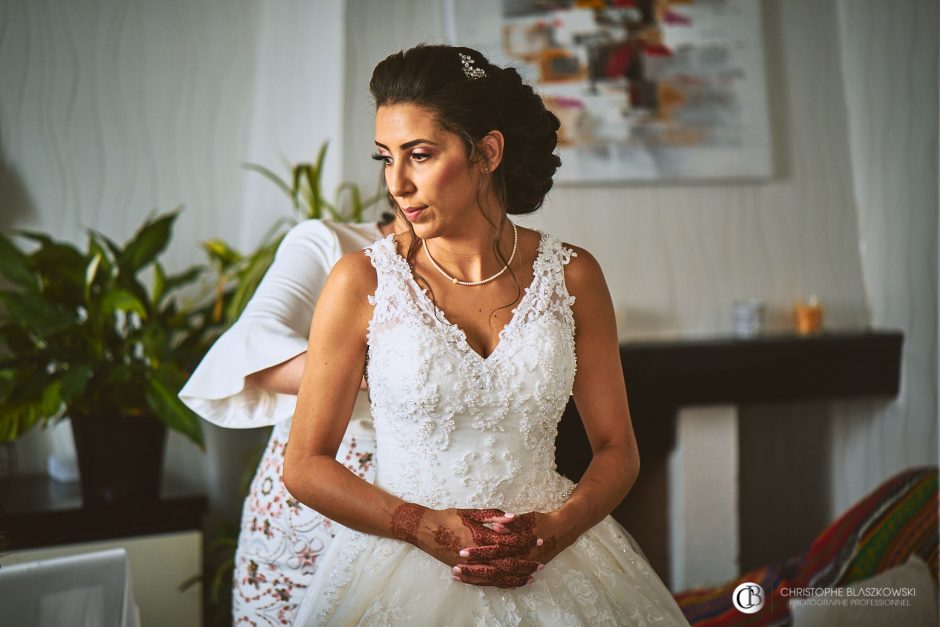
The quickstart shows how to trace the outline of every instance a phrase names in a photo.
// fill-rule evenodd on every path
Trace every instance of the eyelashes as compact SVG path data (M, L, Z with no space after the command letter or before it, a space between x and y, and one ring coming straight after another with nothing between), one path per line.
M425 162L433 156L429 153L417 152L412 152L409 158L418 162ZM371 159L384 162L386 166L390 164L392 157L388 155L383 155L376 152L371 155Z

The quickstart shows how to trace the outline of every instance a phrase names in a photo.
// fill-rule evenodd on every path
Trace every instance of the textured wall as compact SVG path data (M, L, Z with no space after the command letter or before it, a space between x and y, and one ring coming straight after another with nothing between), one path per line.
M936 0L909 0L892 4L867 0L838 0L839 50L844 81L854 197L857 206L862 267L873 326L903 329L905 336L901 390L899 401L881 404L838 404L834 406L832 472L832 511L838 513L890 475L906 467L938 462L937 366L938 50L938 4Z
M130 235L151 209L167 210L184 205L166 261L170 271L205 259L197 245L204 239L220 236L238 245L251 246L277 217L289 214L289 203L270 183L241 169L242 161L260 162L279 170L281 154L293 160L313 159L319 142L341 135L342 65L336 61L343 44L343 2L336 0L270 2L208 0L197 2L18 0L0 1L0 228L43 229L63 239L82 240L85 227L98 228L119 241ZM207 456L176 436L171 436L166 467L186 476L195 487L209 487L214 503L231 513L239 507L235 495L251 436L209 428ZM19 443L21 465L26 471L43 469L47 438L37 431ZM336 142L327 174L328 185L334 185L341 167L341 142Z

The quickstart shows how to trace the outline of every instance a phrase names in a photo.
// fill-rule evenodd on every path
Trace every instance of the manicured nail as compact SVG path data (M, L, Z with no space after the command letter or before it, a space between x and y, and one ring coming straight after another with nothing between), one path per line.
M458 575L461 574L461 568L457 566L453 566L452 571L453 573Z
M534 578L530 577L527 582L528 583L532 583L534 580Z
M462 549L459 553L460 556L463 557L469 557L470 555L469 551L465 549Z
M541 546L544 544L544 540L542 538L538 538L537 541L537 546Z
M516 516L515 515L514 513L504 513L504 517L512 518Z
M539 564L537 567L537 571L542 571L544 569L544 565L543 564Z
M460 582L461 581L459 577L455 576L453 576L452 579L454 581Z

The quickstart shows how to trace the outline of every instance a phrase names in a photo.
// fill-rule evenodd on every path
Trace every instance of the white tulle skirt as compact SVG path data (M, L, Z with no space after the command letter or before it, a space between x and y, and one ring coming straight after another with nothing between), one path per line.
M609 516L534 575L534 582L514 590L475 586L453 581L449 567L404 542L365 534L343 528L323 557L316 575L297 612L295 625L406 625L413 627L436 625L458 626L465 625L619 625L688 625L671 594L646 561L632 537Z

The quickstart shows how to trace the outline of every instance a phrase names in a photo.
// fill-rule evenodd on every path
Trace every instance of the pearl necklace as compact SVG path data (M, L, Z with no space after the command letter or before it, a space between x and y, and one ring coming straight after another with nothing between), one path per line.
M509 221L513 228L514 243L511 255L508 261L501 270L488 278L479 281L471 282L458 280L457 278L450 275L434 260L427 246L426 240L423 240L423 244L424 250L434 268L453 284L468 286L476 286L485 284L494 280L506 272L513 260L517 250L518 238L518 233L516 225L511 221Z

